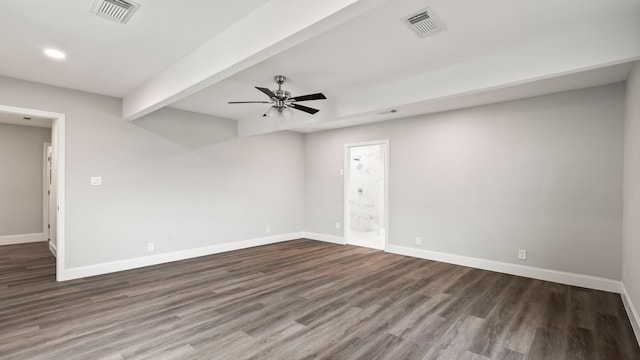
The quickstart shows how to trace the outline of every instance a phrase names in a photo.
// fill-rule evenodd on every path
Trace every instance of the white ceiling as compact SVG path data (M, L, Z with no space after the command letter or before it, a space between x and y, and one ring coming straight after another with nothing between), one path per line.
M301 123L313 119L318 126L303 126L294 128L300 131L329 128L352 123L348 121L333 121L344 117L339 108L339 100L357 92L436 71L450 65L470 61L514 49L537 40L557 36L572 27L594 26L589 22L597 18L599 22L615 21L623 14L628 14L638 10L638 2L631 0L596 1L564 0L560 6L555 2L546 0L536 1L488 0L484 1L418 0L394 0L299 45L278 54L252 67L238 73L204 90L173 103L171 107L237 120L264 121L260 116L269 107L261 104L243 105L227 105L227 101L248 100L262 100L266 99L254 86L275 88L271 76L285 73L291 80L284 86L295 95L321 91L329 97L329 101L315 101L304 104L322 110L316 115L296 114ZM433 36L422 39L413 34L399 19L423 8L428 4L445 24L448 29ZM584 77L584 81L575 81L570 84L588 83L594 86L625 80L618 70L595 74L576 68L577 77ZM577 88L564 86L562 82L547 82L542 86L531 86L532 94L540 94L542 89L549 93ZM483 102L473 96L465 96L466 101L455 102L460 107L472 106ZM379 121L379 117L364 112L357 117L359 122ZM513 97L503 95L499 98L506 100L523 96L515 93ZM399 108L403 103L399 102L390 107ZM406 116L404 111L393 117Z
M284 74L291 79L286 86L294 95L322 91L331 99L358 90L397 80L437 68L453 62L458 62L509 46L518 36L520 24L518 17L508 15L516 12L516 2L506 0L466 1L467 5L462 9L460 1L434 0L428 3L446 25L447 30L422 40L412 33L399 19L425 7L425 0L393 0L351 21L336 27L308 41L279 54L206 89L171 105L175 108L204 113L239 120L261 115L265 105L228 106L227 101L244 100L264 100L265 96L255 90L254 86L274 88L273 75ZM316 117L332 117L331 101L307 103L322 110ZM493 15L493 19L488 23L484 17ZM502 8L501 12L497 13L491 9Z
M388 111L375 113L369 113L337 119L330 119L326 121L312 123L298 127L296 131L305 133L383 121L464 108L513 100L603 85L617 83L626 80L632 67L632 62L615 65L541 80L468 94L459 95L433 101L425 101L403 106L393 107L397 112L393 113Z
M124 98L129 120L164 106L237 120L243 136L275 130L264 123L265 105L227 105L228 101L266 99L254 86L274 87L272 75L285 74L289 79L284 88L298 95L323 91L330 100L304 103L322 110L313 116L298 111L286 127L305 132L384 120L623 81L629 72L626 64L640 58L640 1L634 0L335 0L319 2L315 0L187 0L179 2L140 0L142 6L127 25L110 22L87 12L92 0L25 0L0 2L0 45L6 55L0 63L0 74L40 82ZM417 38L399 19L429 5L446 26L446 30L425 39ZM68 61L56 62L40 56L43 46L57 46L68 53ZM392 108L401 110L396 114L376 115Z
M269 0L194 0L182 1L160 0L134 0L142 5L127 24L120 24L97 16L88 11L93 0L19 0L15 1L0 1L0 48L3 54L0 64L0 74L17 78L112 96L122 97L196 49ZM67 61L53 61L41 55L44 47L55 47L67 53Z

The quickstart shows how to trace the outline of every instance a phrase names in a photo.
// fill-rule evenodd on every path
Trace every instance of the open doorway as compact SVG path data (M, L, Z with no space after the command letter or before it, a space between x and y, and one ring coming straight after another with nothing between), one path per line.
M388 229L388 140L382 140L363 143L349 144L345 145L345 183L344 187L345 195L345 242L349 244L383 250L386 249Z
M15 239L9 239L8 243L18 244L25 242L47 241L51 250L56 256L56 279L60 281L64 280L64 224L65 184L64 180L65 172L65 118L64 114L50 112L31 109L0 105L0 123L19 127L28 126L42 127L47 128L50 135L47 142L40 142L38 153L42 154L42 162L38 162L42 176L37 175L43 194L38 201L42 210L42 218L39 222L38 229L42 228L42 232L12 236ZM17 202L21 207L23 203ZM54 239L53 243L48 239Z

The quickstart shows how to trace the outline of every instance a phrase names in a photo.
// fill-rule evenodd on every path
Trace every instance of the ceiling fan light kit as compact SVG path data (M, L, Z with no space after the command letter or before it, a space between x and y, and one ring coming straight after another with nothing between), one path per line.
M274 106L272 106L269 110L262 115L262 116L273 117L280 117L286 119L288 119L294 116L294 111L287 107L282 108L278 108Z
M279 87L275 90L271 90L267 88L259 87L254 87L269 97L269 101L243 101L229 102L229 104L262 103L273 105L262 116L276 116L286 118L293 117L294 113L291 109L302 111L312 115L320 111L297 103L302 101L321 100L327 99L325 95L321 93L317 93L300 96L292 97L290 92L282 89L282 85L286 82L286 77L282 75L274 75L274 81Z

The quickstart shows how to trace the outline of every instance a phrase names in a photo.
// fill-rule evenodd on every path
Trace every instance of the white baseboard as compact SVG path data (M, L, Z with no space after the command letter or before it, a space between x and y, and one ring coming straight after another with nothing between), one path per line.
M45 237L44 233L35 233L31 234L24 234L16 235L0 236L0 246L5 245L10 245L28 243L43 241L47 240Z
M343 245L347 244L346 243L343 237L324 234L307 232L303 232L303 237L308 239L326 242Z
M622 295L621 293L623 303L631 324L637 340L640 345L640 317L637 311L637 309L634 305L623 281L622 286Z
M546 269L477 258L463 256L439 252L394 245L389 245L386 251L391 253L426 259L492 271L531 278L587 288L617 293L621 293L622 287L620 281L592 276Z
M64 281L126 270L171 262L236 250L297 239L305 237L303 232L284 234L214 245L198 248L154 255L138 258L123 260L73 268L64 269L63 274L58 274L58 281Z
M55 256L53 257L57 257L57 249L56 245L49 241L49 248L50 252Z

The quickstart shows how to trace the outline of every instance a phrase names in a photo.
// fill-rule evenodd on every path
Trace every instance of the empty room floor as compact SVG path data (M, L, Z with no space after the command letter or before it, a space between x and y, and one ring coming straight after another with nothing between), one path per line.
M619 295L403 256L352 246L343 246L302 239L61 283L55 283L55 260L44 243L0 247L0 359L377 359L640 359L640 352Z

